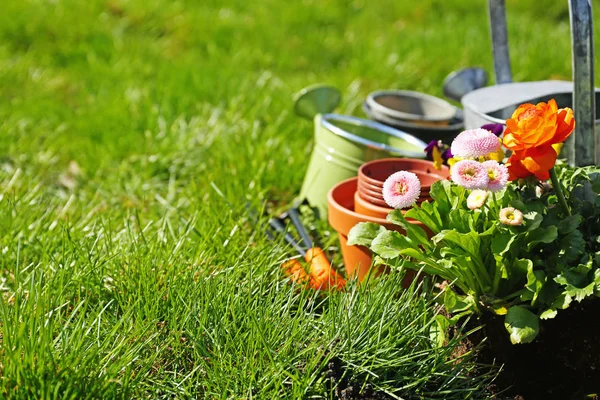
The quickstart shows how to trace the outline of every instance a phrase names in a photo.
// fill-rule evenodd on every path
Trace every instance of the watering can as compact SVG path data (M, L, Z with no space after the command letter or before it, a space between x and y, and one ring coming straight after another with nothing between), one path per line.
M304 89L296 95L294 107L297 115L314 121L314 146L300 194L300 198L305 199L314 207L318 209L321 217L325 217L327 208L327 194L331 188L340 182L357 175L359 167L364 163L371 160L393 156L413 158L424 158L426 143L404 132L376 122L355 117L331 113L341 101L341 93L331 86L316 85Z
M546 102L552 98L556 99L558 106L573 108L577 123L574 134L569 138L566 144L567 157L571 165L600 165L600 131L595 128L600 125L600 120L596 120L599 90L594 88L593 24L590 0L569 0L573 59L573 82L551 80L547 81L513 83L510 64L504 0L488 0L496 81L496 86L480 88L463 95L461 101L464 108L465 126L468 130L489 123L504 123L521 103L529 103Z

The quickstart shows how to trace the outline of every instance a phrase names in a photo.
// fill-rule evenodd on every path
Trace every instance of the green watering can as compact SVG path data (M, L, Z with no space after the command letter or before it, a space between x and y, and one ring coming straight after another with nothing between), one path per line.
M355 117L331 114L341 100L341 92L330 86L316 85L304 89L295 96L295 111L297 115L314 121L315 143L299 197L307 200L310 204L318 209L321 217L325 219L327 208L327 195L330 189L338 183L349 178L356 176L359 168L365 162L376 159L391 157L424 158L426 143L409 134L376 122Z

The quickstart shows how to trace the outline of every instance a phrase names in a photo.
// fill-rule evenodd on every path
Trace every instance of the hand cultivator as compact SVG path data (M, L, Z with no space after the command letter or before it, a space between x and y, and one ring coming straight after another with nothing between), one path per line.
M299 255L283 262L281 266L285 274L289 276L293 282L318 290L340 290L344 288L346 284L345 279L338 274L332 266L324 251L316 242L312 240L308 231L301 221L299 210L297 204L279 217L271 217L268 222L268 226L265 232L270 239L274 239L278 235L283 235L285 242L291 246ZM288 227L285 222L289 219L301 240L297 241L288 230ZM306 268L299 260L299 256L303 258L307 264Z

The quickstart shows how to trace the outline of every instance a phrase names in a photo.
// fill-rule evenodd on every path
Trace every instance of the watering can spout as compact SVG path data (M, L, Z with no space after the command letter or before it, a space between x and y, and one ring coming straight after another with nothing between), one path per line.
M576 122L576 129L567 143L567 157L571 165L591 165L600 163L600 144L595 132L595 101L594 68L593 23L591 4L590 0L569 0L572 45L573 75L574 86L573 95L574 114Z

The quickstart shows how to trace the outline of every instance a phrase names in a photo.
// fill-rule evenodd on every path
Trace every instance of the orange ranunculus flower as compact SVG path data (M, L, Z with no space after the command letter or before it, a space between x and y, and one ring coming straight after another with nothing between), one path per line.
M524 104L519 106L510 119L506 121L507 128L505 132L503 142L504 146L513 151L521 151L545 145L549 145L564 142L574 130L575 122L573 115L573 111L569 108L558 109L555 99L551 99L548 103L541 102L536 105L530 104Z
M548 180L550 177L549 171L555 164L557 157L557 152L550 144L519 151L514 151L506 164L509 174L509 180L521 179L532 175L541 180Z

